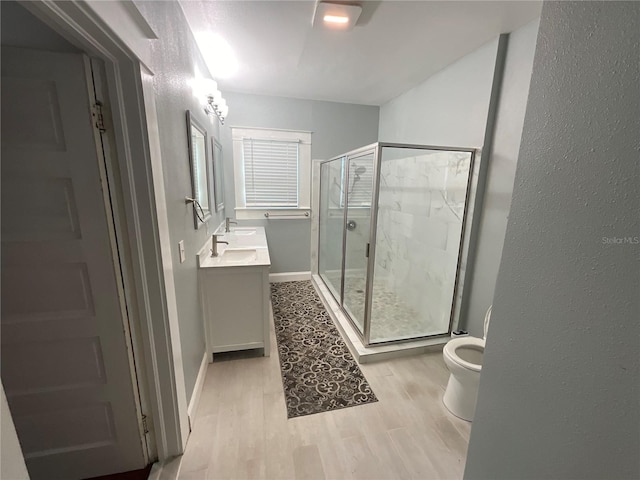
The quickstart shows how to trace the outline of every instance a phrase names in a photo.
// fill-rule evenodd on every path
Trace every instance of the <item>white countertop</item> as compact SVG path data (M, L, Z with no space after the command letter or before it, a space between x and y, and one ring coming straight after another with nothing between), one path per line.
M270 266L270 259L265 231L263 227L237 227L232 229L230 233L219 232L218 240L229 242L228 244L218 244L218 257L211 257L211 237L198 253L198 264L199 268L231 268L261 266Z

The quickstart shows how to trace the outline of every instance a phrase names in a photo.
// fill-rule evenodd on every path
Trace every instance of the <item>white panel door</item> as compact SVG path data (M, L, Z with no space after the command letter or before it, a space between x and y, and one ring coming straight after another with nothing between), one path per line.
M87 58L77 54L64 54L13 48L2 48L2 114L1 219L2 259L1 282L1 373L9 404L32 480L56 478L83 478L142 468L145 462L134 381L124 326L106 210L102 192L99 160L92 122Z

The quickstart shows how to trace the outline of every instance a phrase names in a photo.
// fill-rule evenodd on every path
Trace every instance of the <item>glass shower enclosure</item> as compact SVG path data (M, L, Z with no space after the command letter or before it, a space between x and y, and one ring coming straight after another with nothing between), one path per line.
M475 149L383 143L375 143L320 163L318 274L366 345L405 341L450 334L460 274L460 264L475 155Z

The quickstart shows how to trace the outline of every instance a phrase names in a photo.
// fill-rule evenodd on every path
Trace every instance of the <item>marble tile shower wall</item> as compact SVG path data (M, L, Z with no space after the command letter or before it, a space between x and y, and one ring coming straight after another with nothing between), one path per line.
M421 317L420 322L424 329L423 334L437 334L447 330L452 302L470 161L469 154L458 152L434 152L425 155L382 161L376 246L375 276L377 283L381 281Z

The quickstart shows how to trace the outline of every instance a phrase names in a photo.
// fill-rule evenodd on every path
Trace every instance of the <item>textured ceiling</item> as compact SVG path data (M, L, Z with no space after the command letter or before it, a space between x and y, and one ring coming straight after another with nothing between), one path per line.
M362 14L357 24L351 31L343 32L315 28L311 25L315 1L222 1L180 0L183 10L196 37L203 32L216 33L228 43L238 60L238 68L235 74L226 78L217 78L221 90L372 105L381 105L420 83L430 76L499 35L517 29L540 15L541 2L515 1L364 1ZM206 46L200 45L206 56Z

